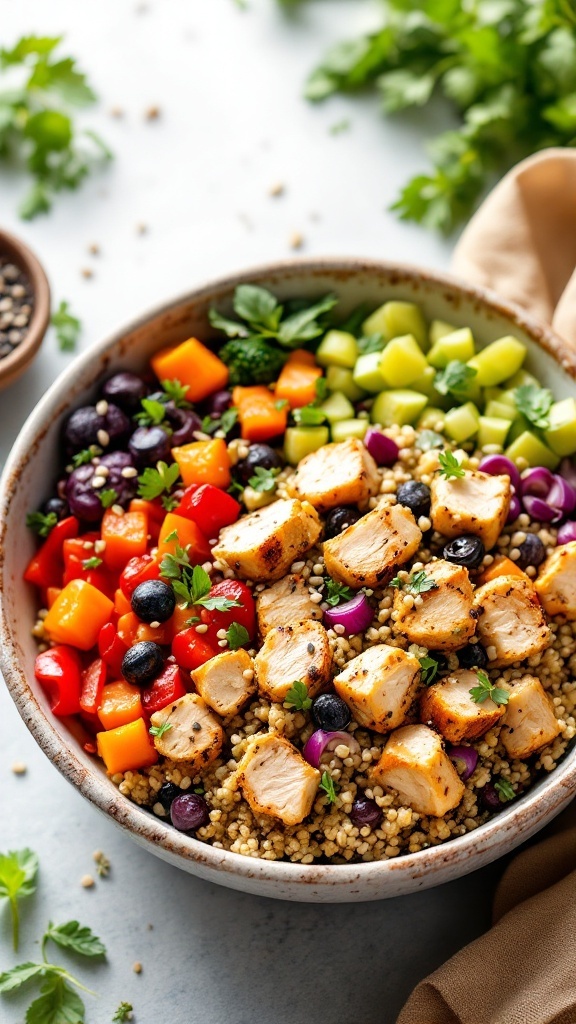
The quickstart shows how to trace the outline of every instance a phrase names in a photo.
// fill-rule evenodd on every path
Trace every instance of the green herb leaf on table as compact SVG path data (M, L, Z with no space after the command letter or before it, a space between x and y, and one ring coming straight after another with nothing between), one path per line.
M0 974L0 994L4 994L16 990L22 985L33 978L43 976L45 972L46 964L38 964L31 962L27 962L8 970Z
M33 512L26 515L26 526L34 531L39 537L46 538L58 521L56 513L52 512L45 514L38 512Z
M57 309L52 312L51 317L51 324L55 330L57 340L61 351L74 351L76 347L82 328L81 321L70 312L69 302L62 300Z
M308 694L308 689L305 683L300 680L295 680L284 698L284 704L293 709L305 711L309 710L312 705L312 700Z
M434 387L440 394L445 395L451 394L457 396L465 395L470 385L477 374L476 370L460 360L451 360L444 369L437 372L434 379Z
M229 650L235 650L243 646L249 642L249 634L246 628L241 624L233 621L226 632L226 636L228 643Z
M154 468L148 466L138 478L138 496L146 500L153 500L161 495L170 491L180 476L180 471L178 466L175 462L170 465L163 461L159 461Z
M92 557L83 560L82 565L83 569L87 570L97 568L101 565L103 560L97 556L90 556Z
M550 426L549 417L550 409L553 403L553 396L550 390L530 384L517 387L514 392L514 397L517 409L538 429L545 430Z
M336 786L332 777L327 771L324 771L322 775L319 787L326 795L328 799L328 804L331 805L335 803L337 794Z
M165 403L155 399L145 398L141 400L142 410L134 416L135 421L142 426L157 426L162 424L166 416L166 412Z
M160 738L173 727L171 723L164 721L158 726L152 725L149 729L149 733L154 737L158 737Z
M188 385L184 385L177 379L170 380L166 379L160 381L162 390L165 396L167 401L172 401L176 407L187 409L191 407L191 403L186 400L186 396L188 392Z
M278 467L273 467L269 469L258 465L255 469L254 474L249 480L249 486L258 492L264 493L274 491L277 485L276 478L280 471Z
M107 509L116 503L118 496L116 490L111 488L97 491L103 508Z
M509 698L509 691L503 688L498 687L493 684L486 673L481 670L477 671L478 685L471 688L469 692L472 699L475 703L480 704L489 699L499 706L508 704Z
M439 473L447 479L454 478L461 478L465 476L465 471L451 450L448 449L443 452L439 453L438 460L440 466Z
M0 855L0 899L7 899L10 906L12 919L13 949L18 949L19 933L19 919L18 900L34 894L36 887L36 879L39 865L37 855L28 848L10 852Z
M417 658L421 666L421 680L424 685L430 685L437 677L439 670L439 663L433 658L428 655Z
M494 788L498 794L501 802L507 802L514 799L516 797L516 793L510 781L502 777L501 777L494 782Z
M112 1019L112 1024L124 1024L124 1022L131 1020L133 1009L133 1005L124 1001L119 1004L119 1005Z
M329 577L326 577L326 602L329 606L334 607L343 602L347 602L353 598L354 593L348 586L341 584Z
M72 920L60 925L55 925L50 921L42 939L42 949L43 955L47 941L51 941L63 948L70 949L83 956L90 957L103 956L107 953L105 946L89 927L80 925L78 921Z

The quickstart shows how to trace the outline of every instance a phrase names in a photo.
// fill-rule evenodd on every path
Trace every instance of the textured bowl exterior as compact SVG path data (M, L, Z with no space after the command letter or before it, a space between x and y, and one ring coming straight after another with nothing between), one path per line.
M543 385L551 387L558 398L576 394L576 354L552 332L492 294L466 286L449 277L412 268L355 259L310 259L265 266L197 289L146 314L76 359L47 392L23 427L9 457L0 485L0 663L6 683L22 718L49 759L82 794L141 845L164 860L195 875L232 888L279 899L326 903L376 900L418 891L464 875L506 854L544 826L570 802L576 785L576 749L571 749L555 771L538 782L529 793L474 832L425 851L382 862L340 865L302 865L249 858L215 848L182 834L124 798L106 776L100 764L86 754L62 721L52 717L45 697L34 678L35 643L29 632L37 604L33 590L22 582L22 573L35 545L25 526L25 513L45 499L58 470L58 437L63 418L71 408L90 398L98 384L115 368L144 369L153 351L196 334L207 336L207 311L213 303L226 310L236 285L247 280L273 289L280 297L317 296L334 290L339 296L343 315L363 300L375 305L390 298L420 302L427 317L469 326L484 343L512 332L529 348L529 364Z
M34 297L34 307L26 335L20 344L7 356L0 360L0 391L15 382L24 372L35 357L42 342L50 321L50 290L48 281L42 265L28 247L13 235L0 231L0 256L6 256L25 272L31 284Z

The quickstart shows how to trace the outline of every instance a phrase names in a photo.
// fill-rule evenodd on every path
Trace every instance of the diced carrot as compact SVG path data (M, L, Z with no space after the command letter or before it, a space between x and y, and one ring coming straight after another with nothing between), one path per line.
M143 512L147 514L148 518L148 531L153 543L157 541L160 528L164 518L165 512L160 503L158 503L139 498L134 498L130 503L128 512Z
M209 349L193 337L177 346L163 349L151 359L152 367L160 381L167 379L176 379L188 387L186 398L192 402L198 402L206 398L215 391L222 389L227 385L229 374L228 367Z
M148 516L141 511L118 513L111 508L105 512L102 522L102 539L107 544L103 553L104 561L108 568L118 570L123 568L130 558L143 555L146 551L148 538Z
M56 599L61 592L62 588L56 587L48 587L46 590L46 605L49 610L52 607Z
M296 360L288 360L281 372L276 385L275 392L276 400L286 399L291 409L302 407L311 403L316 399L316 382L323 372L320 367Z
M310 366L316 366L315 354L305 349L296 349L291 352L287 360L288 363L295 363L293 362L304 364Z
M178 465L185 487L195 484L209 483L226 490L231 483L230 462L225 441L219 438L208 441L200 441L173 448L171 454Z
M113 602L100 591L84 580L76 579L66 585L56 599L44 620L44 628L52 641L71 645L82 650L89 650L97 643L99 631L111 618L114 608Z
M114 600L114 610L119 617L130 613L132 609L130 601L125 596L123 592L119 588L115 591Z
M107 730L122 726L141 718L143 713L140 689L136 686L123 680L106 684L103 688L101 700L98 710L98 716L103 727Z
M265 386L239 387L233 389L233 404L237 407L242 437L247 440L254 441L264 441L280 435L285 431L287 422L288 410L287 406L282 402Z
M112 775L117 773L153 765L158 761L158 754L154 746L144 719L140 718L132 722L114 729L97 734L97 744L98 752L105 764L108 773Z
M500 576L512 576L528 578L526 573L521 570L517 564L510 559L504 556L496 555L491 565L486 568L478 578L476 582L476 586L482 585Z

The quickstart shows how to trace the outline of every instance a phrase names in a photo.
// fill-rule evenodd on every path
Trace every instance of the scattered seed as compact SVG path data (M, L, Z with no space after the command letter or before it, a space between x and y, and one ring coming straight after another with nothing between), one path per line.
M100 255L100 248L98 244L96 243L91 243L88 247L88 253L95 256Z
M152 629L156 629L160 627L160 622L156 620L150 622L150 626Z
M88 267L83 267L85 268L81 268L81 276L86 279L91 279L94 275L94 273L92 269Z
M124 109L119 106L115 106L110 109L110 116L117 119L121 119L124 115Z
M136 230L137 234L142 235L146 234L148 232L148 228L147 224L143 223L140 223L136 225Z
M159 107L155 105L153 105L146 109L145 116L145 120L151 121L158 120L161 114L161 111Z
M289 245L291 249L297 250L303 247L304 243L304 236L298 231L294 231L290 236L289 241Z
M102 850L96 850L93 855L93 859L97 866L97 872L100 877L107 877L110 872L110 862Z
M137 974L141 974L142 972L142 966L141 962L137 961L133 963L133 972Z
M90 874L86 874L82 876L80 881L83 888L87 889L92 888L95 884L94 878Z
M100 554L105 550L106 546L106 540L99 539L94 542L94 550L96 554Z
M284 194L285 190L284 184L280 182L276 182L269 188L269 192L268 194L272 197L278 197Z
M11 767L11 771L16 775L22 775L26 774L27 770L27 766L25 762L21 761L14 761Z
M96 403L96 412L101 416L106 416L108 412L109 408L108 402L104 398Z
M206 624L200 624L195 627L195 631L200 634L202 634L206 633L208 629L208 625Z

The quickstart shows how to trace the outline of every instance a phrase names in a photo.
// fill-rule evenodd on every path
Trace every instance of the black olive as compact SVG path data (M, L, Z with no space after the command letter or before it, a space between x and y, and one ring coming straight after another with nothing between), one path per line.
M349 506L340 506L331 510L326 517L325 528L325 538L328 539L337 536L345 529L354 524L360 519L362 514L355 507Z
M164 656L159 645L151 641L142 641L129 648L124 657L122 663L122 674L128 683L139 686L145 686L158 676L164 667Z
M250 446L248 454L245 458L237 463L235 469L235 475L243 485L248 485L250 479L255 473L256 468L260 467L267 470L275 469L280 470L284 467L284 461L281 455L268 445L257 443Z
M164 810L168 813L175 798L183 792L175 783L165 782L158 791L157 796L157 800L162 806Z
M318 728L327 731L340 731L346 728L351 719L351 713L348 706L337 694L331 693L325 693L316 698L313 702L311 710L313 720Z
M467 669L477 668L484 669L488 664L488 657L484 647L480 644L470 644L456 652L460 668Z
M125 412L132 414L140 409L141 400L147 396L149 389L143 380L134 374L125 371L117 373L106 382L102 389L103 397L121 408Z
M397 501L402 505L410 509L417 521L421 516L428 517L431 505L431 499L430 490L427 485L418 481L411 480L404 483L399 486L396 493Z
M175 594L173 588L161 580L148 580L138 585L134 590L131 597L131 606L133 611L142 622L151 623L156 621L160 623L167 621L174 612L176 604Z
M546 550L540 538L536 534L530 533L526 535L526 539L518 548L520 555L516 562L519 568L524 570L529 566L538 567L544 560L546 556Z
M169 461L171 440L166 431L160 426L151 426L149 427L138 427L131 436L128 447L130 453L139 466L153 466L159 461Z
M480 538L473 535L465 535L452 539L444 548L443 555L446 560L463 566L469 569L477 569L481 564L485 555L485 548Z

